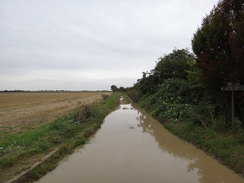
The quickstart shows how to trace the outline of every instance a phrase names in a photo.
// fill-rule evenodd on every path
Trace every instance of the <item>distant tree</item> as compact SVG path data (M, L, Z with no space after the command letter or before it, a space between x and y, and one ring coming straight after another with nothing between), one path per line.
M111 89L114 93L115 92L119 90L117 86L113 85L112 84Z
M142 94L151 93L155 92L155 91L157 87L158 82L155 81L156 77L153 75L146 75L145 71L144 73L143 71L143 75L142 79L138 80L138 83L135 84L135 88L142 92Z
M123 87L119 87L119 91L122 92L124 92L126 89Z
M196 31L192 40L192 46L193 50L197 57L198 62L202 70L202 80L208 88L212 90L219 91L221 87L225 85L229 82L236 83L244 83L244 73L243 75L244 67L244 4L243 0L223 0L218 3L218 5L203 19L201 27Z

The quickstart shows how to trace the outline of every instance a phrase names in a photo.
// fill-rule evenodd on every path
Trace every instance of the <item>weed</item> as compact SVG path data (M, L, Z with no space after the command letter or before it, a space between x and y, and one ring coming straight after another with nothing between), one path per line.
M103 100L105 100L110 96L106 94L102 94L101 96Z
M85 144L87 140L86 139L81 137L82 138L80 138L73 142L72 147L75 148L83 144Z

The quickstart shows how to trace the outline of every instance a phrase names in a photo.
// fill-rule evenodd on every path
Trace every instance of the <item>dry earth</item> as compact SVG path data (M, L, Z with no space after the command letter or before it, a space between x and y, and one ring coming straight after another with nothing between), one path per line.
M55 119L63 115L72 109L76 107L78 102L85 103L91 103L98 100L102 98L101 95L106 94L112 94L109 92L6 92L2 92L0 95L0 132L9 133L13 133L17 131L23 131L31 129Z

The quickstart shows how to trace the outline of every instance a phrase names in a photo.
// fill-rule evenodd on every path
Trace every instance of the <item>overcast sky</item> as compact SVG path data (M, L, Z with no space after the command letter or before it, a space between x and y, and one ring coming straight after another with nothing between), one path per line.
M138 79L142 77L142 72L152 70L155 66L155 61L160 57L171 52L175 48L189 48L191 51L191 40L195 31L201 24L202 20L211 10L218 0L0 0L0 90L11 90L15 89L30 90L97 90L109 90L111 85L127 87L132 86Z

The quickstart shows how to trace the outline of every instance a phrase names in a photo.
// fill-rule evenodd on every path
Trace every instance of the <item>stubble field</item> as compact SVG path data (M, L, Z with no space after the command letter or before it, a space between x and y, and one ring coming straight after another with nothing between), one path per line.
M104 94L108 95L111 92L2 92L0 95L0 132L5 133L14 133L16 132L30 130L55 119L67 113L71 110L76 107L78 102L86 104L94 102L101 99Z

